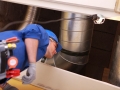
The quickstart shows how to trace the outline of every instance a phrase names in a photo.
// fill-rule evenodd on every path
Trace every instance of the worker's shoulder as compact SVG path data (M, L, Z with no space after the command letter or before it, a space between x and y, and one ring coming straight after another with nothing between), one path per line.
M42 32L40 33L45 32L45 30L41 25L37 24L29 24L21 31L26 32Z
M22 33L16 30L8 30L10 31L6 31L0 32L0 39L5 38L16 37L14 36L18 37L21 37L22 34L20 34Z

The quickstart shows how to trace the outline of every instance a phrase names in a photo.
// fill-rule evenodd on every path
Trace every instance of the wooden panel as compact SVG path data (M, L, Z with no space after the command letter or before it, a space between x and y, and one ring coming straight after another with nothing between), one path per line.
M53 10L41 8L40 11L40 18L42 18L50 20L60 19L61 17L61 13L62 12Z
M109 75L110 69L106 68L104 68L103 76L102 77L102 81L109 83L110 83L109 80Z
M92 48L90 52L89 59L89 64L95 65L101 67L108 67L109 66L109 62L111 57L111 52L104 51L99 49Z
M94 31L92 41L92 45L93 47L105 50L110 51L112 50L113 43L114 39L114 35L109 34L97 31Z
M96 25L98 24L94 25L94 30L95 30L108 33L109 34L115 34L116 32L117 27L118 23L118 21L115 21L106 19L105 23L104 24Z
M111 67L112 61L114 57L114 54L115 52L118 39L118 37L120 34L120 22L118 22L118 24L115 36L114 43L112 49L112 53L110 63L109 67Z
M81 72L82 75L92 78L99 80L102 80L103 73L104 67L96 66L98 65L93 65L88 63L87 65L86 63L86 65Z
M40 15L38 19L38 21L43 21L54 20L62 18L61 17L61 13L62 12L53 10L45 9L41 9L40 11ZM57 36L59 39L60 26L61 22L55 22L51 23L45 24L40 24L46 29L48 29L54 32Z

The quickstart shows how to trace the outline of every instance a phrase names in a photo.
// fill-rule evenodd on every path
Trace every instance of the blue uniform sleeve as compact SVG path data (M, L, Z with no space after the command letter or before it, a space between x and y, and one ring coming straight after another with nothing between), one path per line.
M35 24L28 24L30 25L26 26L27 27L22 30L21 31L23 35L23 39L28 38L33 38L39 40L39 47L46 45L48 45L49 41L49 37L45 30L41 25Z

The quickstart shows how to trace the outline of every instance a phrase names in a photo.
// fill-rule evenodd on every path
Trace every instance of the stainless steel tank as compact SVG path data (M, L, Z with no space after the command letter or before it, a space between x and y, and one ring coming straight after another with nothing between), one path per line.
M61 25L60 36L59 40L63 48L58 54L56 54L54 58L53 58L55 66L66 70L70 70L70 69L74 68L74 70L78 68L78 66L80 70L88 61L89 53L89 51L90 49L92 36L94 24L92 20L87 17L89 16L81 15L82 14L69 13L65 12L64 14L63 12L62 18L72 18L72 20L65 20L61 22Z

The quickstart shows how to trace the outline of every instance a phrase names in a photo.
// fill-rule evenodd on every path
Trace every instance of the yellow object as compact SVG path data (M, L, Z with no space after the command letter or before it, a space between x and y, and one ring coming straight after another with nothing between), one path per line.
M39 88L35 86L28 84L21 84L23 83L19 80L12 78L14 79L9 80L8 83L13 86L14 86L20 90L45 90L43 89ZM1 88L0 90L2 90Z
M12 46L12 44L8 44L8 48L11 48Z
M12 46L14 48L16 48L16 44L13 43Z
M14 43L9 43L8 46L8 48L16 48L16 44Z

